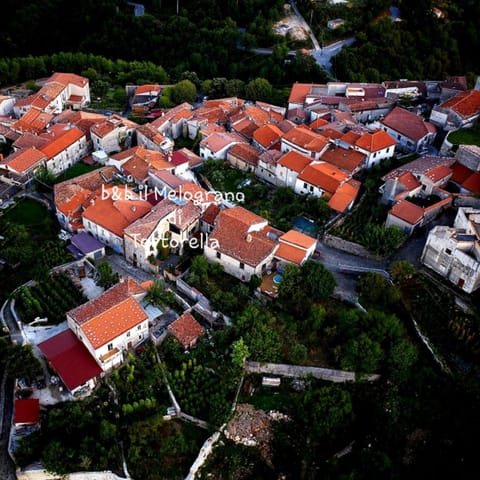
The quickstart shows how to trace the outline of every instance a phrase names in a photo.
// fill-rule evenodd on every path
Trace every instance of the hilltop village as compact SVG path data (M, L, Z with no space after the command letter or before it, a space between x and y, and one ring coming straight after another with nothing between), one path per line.
M15 398L1 428L11 424L8 449L23 476L39 460L48 472L111 471L105 478L140 478L158 470L167 478L225 470L225 441L239 449L262 471L288 472L278 438L294 438L296 429L305 429L299 440L315 458L341 457L352 451L357 401L374 383L385 381L401 390L420 362L417 349L443 371L473 370L480 346L474 306L480 284L480 146L480 86L469 90L464 76L440 80L391 80L380 83L293 83L286 107L234 97L209 99L200 94L171 108L158 107L165 89L181 89L183 85L126 85L127 108L124 112L93 110L89 78L59 71L38 82L37 92L11 88L0 95L0 248L3 296L2 319L16 365ZM433 434L432 426L418 429L421 440ZM337 385L360 385L353 393ZM295 467L303 462L296 452ZM456 337L454 348L446 339Z

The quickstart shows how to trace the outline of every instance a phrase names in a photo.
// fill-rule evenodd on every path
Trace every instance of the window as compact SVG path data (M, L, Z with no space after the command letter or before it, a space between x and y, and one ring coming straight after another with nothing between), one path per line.
M245 267L244 263L240 262L239 261L239 265L240 269L244 269Z
M219 259L221 259L221 253L220 252L216 252L216 257Z
M304 183L303 186L304 189L307 189L307 183Z
M142 340L142 335L139 335L139 340Z
M131 333L130 331L126 333L128 334L125 336L130 337Z
M143 325L140 325L136 328L139 330L141 330L142 326Z
M109 343L107 347L109 352L110 351L113 349L113 343L110 343L110 345Z
M451 249L446 249L445 251L447 255L451 255L452 252Z

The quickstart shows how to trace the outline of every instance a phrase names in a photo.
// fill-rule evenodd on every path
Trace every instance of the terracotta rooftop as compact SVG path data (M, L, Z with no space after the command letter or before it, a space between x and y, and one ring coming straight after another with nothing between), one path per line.
M357 198L360 188L361 184L357 180L351 179L339 186L335 192L329 200L328 205L334 210L343 213L351 204Z
M281 157L283 156L283 153L278 150L274 149L272 150L268 150L262 153L259 157L259 161L261 161L264 163L271 165L276 165Z
M235 143L246 143L242 137L237 134L233 133L220 133L214 133L207 138L201 141L200 146L207 148L214 153L218 152L226 147Z
M18 151L10 155L4 159L0 162L0 166L6 166L10 169L20 174L25 173L32 168L38 165L43 161L46 160L46 156L40 151L35 148L26 148Z
M293 150L283 155L278 161L278 164L290 170L300 173L311 163L312 159Z
M269 149L278 142L283 134L282 130L276 125L271 124L267 124L257 129L253 134L253 139L260 145L265 149Z
M244 118L231 126L231 130L237 133L242 135L249 140L251 140L254 132L258 129L258 127L255 122L248 118Z
M412 173L407 171L398 177L398 181L409 191L411 191L421 186L421 184L417 179Z
M38 423L40 419L40 406L39 399L30 398L26 399L15 399L14 416L14 424L24 424L33 425Z
M201 216L201 220L209 225L213 226L217 217L218 214L220 213L221 209L218 205L214 204L210 204L205 211L202 217Z
M161 87L160 85L152 84L144 84L146 85L141 85L136 88L135 91L135 95L140 95L149 94L153 92L156 93L160 93L161 91Z
M83 137L85 137L85 133L77 127L73 127L64 131L64 133L57 136L50 141L48 143L41 147L41 151L46 155L48 159L52 159L67 148L77 142Z
M277 248L275 252L275 257L299 265L300 265L307 259L306 251L293 245L288 244L284 243L280 243Z
M322 154L321 159L349 173L353 173L364 165L366 157L366 155L356 150L339 147L330 147Z
M96 315L81 324L81 329L86 337L89 341L94 349L99 348L147 320L148 320L148 315L134 298L129 297L112 306L108 309L103 311L97 311Z
M384 119L382 123L386 126L410 139L417 141L421 139L429 133L433 133L437 130L433 125L425 121L422 117L400 107L395 107Z
M369 152L376 152L388 147L397 145L395 141L386 131L379 129L373 132L364 133L355 143L356 146L365 150Z
M342 182L349 178L348 175L339 169L325 162L319 163L308 165L303 172L298 177L298 181L303 181L317 187L331 195L335 192Z
M199 337L205 333L205 330L198 322L189 311L187 311L171 324L168 327L168 332L174 336L182 345L185 350L190 347L196 342Z
M122 186L115 195L120 199L113 201L114 192L111 187L105 189L105 193L108 193L108 198L103 199L99 191L92 204L86 207L83 213L83 218L99 226L122 238L124 229L136 220L149 212L152 206L148 201L139 198L132 190L126 189Z
M209 238L210 246L213 240L218 241L218 251L238 261L255 267L271 254L276 244L274 240L270 238L262 231L267 225L267 220L241 207L234 207L229 209L223 209L217 217L215 228Z
M426 171L425 174L432 182L436 183L441 180L444 180L448 177L452 175L452 170L448 167L444 165L440 165L432 168Z
M202 164L203 160L200 157L190 150L186 148L181 148L181 149L174 151L172 155L171 163L177 166L181 165L188 162L189 168L193 168Z
M279 239L279 241L291 244L302 248L303 249L308 249L318 242L315 238L314 238L294 230L290 230L283 234Z
M52 121L53 115L44 112L39 109L35 108L30 108L22 117L13 124L12 128L18 131L25 132L39 133L44 130L51 121Z
M474 90L465 92L461 92L456 95L452 98L440 105L440 107L445 108L449 108L455 112L462 117L465 118L478 114L480 111L480 91Z
M406 200L400 200L393 206L389 213L390 214L402 220L411 225L415 225L419 223L422 219L424 215L424 211L421 207L414 204Z
M13 148L24 149L34 147L38 149L45 145L45 144L49 142L49 139L38 135L35 135L29 132L25 132L20 136L18 138L12 145Z
M328 143L328 140L323 136L312 131L303 126L299 126L291 130L282 136L282 142L287 141L295 145L310 151L315 152L321 152Z
M129 277L124 281L118 283L107 290L98 297L83 304L67 312L67 315L79 325L81 325L93 318L98 314L108 310L131 296L141 295L145 293L145 289L137 282Z
M72 84L80 87L84 87L90 82L87 78L71 73L56 72L50 77L46 83L51 82L57 82L65 85Z
M436 166L443 165L449 167L455 162L455 158L451 157L440 157L424 156L412 161L397 168L391 171L382 177L382 180L399 177L401 175L405 172L410 172L416 175L423 174L430 169Z
M251 145L247 144L235 144L229 151L229 155L233 155L235 157L253 166L256 166L258 162L258 158L261 152L261 151Z
M473 171L462 164L458 162L456 162L450 167L453 172L453 174L451 178L452 181L460 184L464 182L469 176L473 174Z
M290 103L303 104L307 95L309 94L311 89L313 85L312 84L298 83L293 83L288 101Z

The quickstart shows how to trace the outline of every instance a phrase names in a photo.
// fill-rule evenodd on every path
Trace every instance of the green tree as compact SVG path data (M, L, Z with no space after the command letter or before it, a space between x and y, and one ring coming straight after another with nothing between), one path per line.
M395 383L403 383L407 381L412 373L413 366L417 363L418 355L417 350L411 341L404 339L400 339L395 342L391 349L388 364L390 376Z
M99 274L99 278L97 284L102 287L109 288L118 282L119 278L117 273L113 272L111 265L105 261L98 264L97 269Z
M307 360L308 350L306 346L298 342L294 342L290 347L288 355L291 362L295 364L302 364Z
M400 292L398 288L390 283L390 281L380 274L375 272L367 272L360 277L357 285L357 289L360 295L360 301L373 306L389 306L395 304L400 298Z
M187 79L186 80L182 80L176 84L172 91L172 99L176 104L180 104L184 102L192 102L195 98L197 94L197 89L194 83Z
M359 373L372 373L376 372L383 357L383 352L379 343L370 339L366 333L361 333L359 337L350 340L344 347L340 364L342 369Z
M249 355L249 351L247 346L244 342L242 337L234 342L233 341L232 347L231 358L232 364L235 369L242 370L243 366L246 359Z
M8 356L6 372L12 378L25 378L29 384L37 377L43 374L43 369L38 359L36 358L30 345L18 346L20 345L11 345L8 350Z
M246 85L245 94L247 99L254 101L260 100L266 102L270 102L273 90L272 86L269 81L263 78L257 78L252 80Z
M406 261L397 261L392 264L390 268L390 273L394 282L397 283L402 283L411 278L416 274L416 270L414 266L410 263Z

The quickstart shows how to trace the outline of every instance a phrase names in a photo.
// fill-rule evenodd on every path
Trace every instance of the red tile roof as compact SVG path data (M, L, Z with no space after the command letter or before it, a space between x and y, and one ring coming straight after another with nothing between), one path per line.
M433 133L437 130L433 125L426 121L420 116L399 107L395 107L385 118L382 122L384 125L412 140L417 141L423 138L429 133Z
M212 204L207 207L207 208L204 213L201 219L201 220L209 225L213 226L217 217L218 214L220 213L221 209L218 205Z
M380 129L373 132L364 133L356 142L356 146L365 150L369 152L376 152L388 147L397 145L395 141L388 133Z
M322 154L321 159L349 173L353 173L364 165L366 157L366 155L358 151L351 149L347 149L340 147L335 147L333 146L329 148Z
M141 199L131 190L120 187L116 195L120 199L116 200L112 198L114 193L111 187L103 189L107 198L103 199L98 191L94 202L85 209L83 213L83 218L92 222L100 226L118 236L122 237L125 228L139 218L149 212L152 206L148 201Z
M12 128L18 131L22 132L26 132L39 133L43 131L52 120L53 115L44 112L36 108L32 108L27 112L18 120L12 125Z
M298 83L293 83L288 101L290 103L303 104L307 95L309 94L313 85L312 84Z
M480 91L474 90L464 92L460 92L454 97L441 104L440 107L445 108L449 108L455 112L462 117L465 118L476 115L480 112Z
M100 348L118 337L149 319L146 313L134 298L130 297L113 306L109 309L82 323L81 328L84 334L94 349Z
M402 220L411 225L415 225L419 223L422 219L424 215L424 211L421 207L414 204L406 200L401 200L392 207L389 213L390 214Z
M75 335L70 329L69 329L37 345L41 351L55 370L67 388L71 391L82 385L91 379L99 376L102 372L102 370L85 346Z
M311 158L292 150L284 155L279 159L277 163L282 166L290 170L294 171L298 173L302 172L312 161Z
M40 419L40 408L39 399L15 399L14 416L14 424L21 424L34 425L38 423Z
M253 146L248 144L236 144L229 150L228 155L231 155L253 166L256 166L258 162L258 158L262 152Z
M67 148L72 145L79 141L83 137L85 137L85 133L77 127L72 127L59 136L55 137L48 143L42 147L41 146L41 151L46 155L48 159L52 159Z
M280 243L275 253L275 257L295 264L300 265L306 260L306 250L304 250L295 246L284 243Z
M312 131L303 126L299 126L290 130L290 131L283 135L282 139L307 150L314 152L321 152L328 143L328 140L323 136Z
M168 332L174 336L182 345L184 349L189 348L195 344L199 337L205 333L205 330L198 322L189 311L187 311L181 315L178 319L168 326Z
M71 73L56 72L49 78L47 82L57 82L65 85L72 84L80 87L84 87L90 82L87 78Z
M18 151L10 155L0 162L0 166L6 166L10 169L21 174L27 172L31 169L39 165L47 158L45 154L35 148L26 148Z
M294 230L290 230L284 234L280 237L279 241L289 243L293 245L298 246L304 249L308 249L318 242L316 239L304 234Z
M222 210L217 217L215 229L209 238L209 243L211 247L214 241L218 242L218 246L217 251L225 254L241 262L254 267L261 263L273 252L276 242L270 238L263 232L257 230L262 226L267 227L267 220L241 207L235 207ZM254 227L256 231L252 231Z
M156 93L160 93L161 89L161 85L149 84L144 84L146 85L141 85L136 88L135 91L135 95L137 95L148 94L152 92Z
M13 148L24 149L34 147L38 149L48 143L49 139L44 137L27 132L26 132L19 136L18 138L12 145Z
M329 194L333 194L335 192L342 182L349 178L348 175L339 169L325 162L307 166L303 172L298 176L298 180L308 183L321 189Z
M236 143L246 143L244 139L240 135L233 133L227 133L217 132L219 133L214 133L207 138L201 141L200 146L207 148L212 152L217 152L223 149L229 145Z
M277 126L272 124L268 124L261 127L256 130L253 134L253 139L260 145L264 148L268 149L278 142L283 134L282 130Z
M425 174L433 183L437 183L438 181L442 180L446 181L448 177L452 175L452 170L448 167L444 165L440 165L432 168L426 171Z
M413 190L421 186L421 184L414 175L410 172L406 172L404 173L398 177L398 181L409 191Z
M200 157L190 150L186 148L181 148L181 149L174 151L172 157L171 162L177 166L185 163L189 163L189 168L193 168L203 163L203 161Z
M357 180L351 179L344 183L339 187L329 200L328 205L334 210L343 213L351 204L357 198L361 184Z

